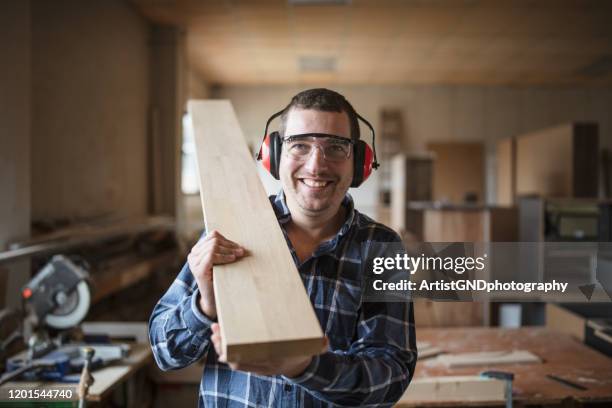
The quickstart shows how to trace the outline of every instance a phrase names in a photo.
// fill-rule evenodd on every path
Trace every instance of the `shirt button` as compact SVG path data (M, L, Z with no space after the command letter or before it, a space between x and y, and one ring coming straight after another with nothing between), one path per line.
M290 392L292 389L292 385L288 383L285 383L284 385L284 389L286 392Z

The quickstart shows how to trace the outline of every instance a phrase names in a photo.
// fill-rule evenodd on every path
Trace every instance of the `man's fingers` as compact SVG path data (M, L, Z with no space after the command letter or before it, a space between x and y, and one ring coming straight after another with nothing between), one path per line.
M211 336L211 340L218 356L218 361L226 364L226 357L223 351L221 335L220 328L218 323L213 323L211 326L213 333Z
M229 252L233 251L241 255L245 253L245 249L241 246L237 244L230 241L222 241L217 240L205 242L201 245L197 244L192 249L190 253L198 255L213 251L213 252L222 251Z
M237 259L240 258L233 254L221 254L215 253L213 256L213 264L217 265L218 264L225 264L233 262Z
M270 365L270 362L266 362L261 364L254 363L244 364L240 363L228 362L226 356L223 352L220 328L219 323L213 323L211 326L212 331L211 340L218 356L217 360L222 363L227 363L231 369L243 371L254 372L265 375L269 375L272 374L273 370Z
M202 262L204 257L211 256L214 258L215 255L210 254L234 255L234 258L216 257L219 259L219 263L224 263L231 262L236 259L247 255L246 249L240 245L234 242L229 240L216 230L211 230L205 238L199 240L193 247L190 252L191 258L191 262L196 265ZM213 263L217 263L214 259L213 259Z
M206 254L215 253L226 254L230 254L241 255L245 250L240 251L239 249L221 246L216 246L212 248L204 248L198 252L192 250L189 255L196 258L202 258L206 256Z
M222 246L220 245L213 249L215 253L224 254L232 254L238 256L240 256L244 254L244 250L240 247L234 247Z
M212 255L212 264L222 263L226 263L231 262L245 255L245 251L241 248L235 249L230 249L226 247L220 247L215 249ZM203 253L194 253L192 252L188 254L187 260L191 265L196 266L205 261L207 257L207 255Z
M240 247L240 245L228 239L216 230L214 230L207 234L206 239L207 241L216 240L217 242L226 244L228 246Z
M211 340L213 343L213 345L218 356L219 356L218 360L221 362L225 362L225 356L223 355L221 335L219 325L216 323L212 323L211 328L213 333L211 336Z

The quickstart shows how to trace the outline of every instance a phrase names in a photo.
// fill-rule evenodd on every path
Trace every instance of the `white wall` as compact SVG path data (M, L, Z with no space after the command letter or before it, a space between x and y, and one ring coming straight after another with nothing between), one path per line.
M600 124L600 143L602 147L612 148L612 87L602 88L574 87L513 87L491 86L346 86L333 88L347 97L357 111L379 128L379 113L382 107L398 107L402 109L406 132L405 136L407 144L413 151L423 151L428 141L481 141L487 144L487 202L494 202L494 149L496 140L564 122L575 121L594 121ZM254 149L259 145L267 118L273 113L283 108L293 95L306 87L298 86L227 86L219 89L214 96L230 99L235 108L245 135ZM358 207L367 214L374 215L378 180L374 177L360 188L351 190ZM262 178L269 192L274 192L279 188L278 183L262 171ZM368 142L367 129L361 130Z

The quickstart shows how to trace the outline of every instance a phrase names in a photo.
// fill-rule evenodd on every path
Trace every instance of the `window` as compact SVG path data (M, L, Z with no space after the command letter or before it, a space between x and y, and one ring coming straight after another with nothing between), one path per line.
M186 112L183 116L182 123L183 133L181 155L182 160L181 175L181 189L184 194L199 194L199 183L195 144L193 132L193 128L191 124L191 116Z

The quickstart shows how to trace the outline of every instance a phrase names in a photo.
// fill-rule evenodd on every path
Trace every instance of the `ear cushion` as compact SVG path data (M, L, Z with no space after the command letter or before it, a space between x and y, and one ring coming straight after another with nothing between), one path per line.
M363 178L362 182L363 182L368 179L372 172L374 165L374 155L372 150L370 146L364 142L365 146L363 166L362 165L363 172L362 176Z
M373 153L368 144L361 140L355 142L353 151L354 163L354 173L351 187L359 187L370 175L372 171L373 159Z
M354 172L351 187L358 187L362 183L363 179L363 165L365 149L366 144L361 140L357 140L353 147L353 165Z
M258 160L261 160L263 168L264 167L269 173L270 171L270 139L268 135L266 135L263 140L262 144L261 144L259 153L257 157Z
M271 133L267 139L269 139L269 167L267 168L270 173L275 179L279 180L279 169L281 156L282 146L280 134L276 131Z

